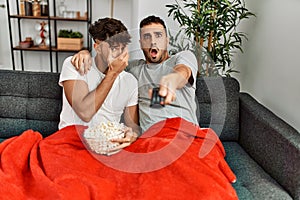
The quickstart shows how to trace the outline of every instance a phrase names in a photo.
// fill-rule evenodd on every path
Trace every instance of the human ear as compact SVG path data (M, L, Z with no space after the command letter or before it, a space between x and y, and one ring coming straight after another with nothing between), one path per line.
M93 48L94 46L94 48L97 53L101 53L102 52L100 46L100 44L94 43Z

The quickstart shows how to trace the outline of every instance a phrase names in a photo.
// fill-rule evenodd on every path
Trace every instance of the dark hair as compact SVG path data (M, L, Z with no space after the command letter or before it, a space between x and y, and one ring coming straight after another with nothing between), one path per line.
M140 29L143 27L152 23L154 23L161 24L166 30L166 26L164 21L160 18L156 16L152 15L150 16L149 16L143 19L140 23Z
M95 40L105 41L109 43L110 45L113 43L122 43L126 45L131 42L131 37L127 30L127 29L123 23L119 20L111 18L101 18L94 22L89 28L89 32L95 42L97 41Z

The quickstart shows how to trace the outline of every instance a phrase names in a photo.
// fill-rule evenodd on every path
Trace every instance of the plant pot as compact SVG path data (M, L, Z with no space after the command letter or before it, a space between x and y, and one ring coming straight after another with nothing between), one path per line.
M77 51L82 49L83 47L83 38L64 38L58 37L57 40L57 49L62 50L77 50Z

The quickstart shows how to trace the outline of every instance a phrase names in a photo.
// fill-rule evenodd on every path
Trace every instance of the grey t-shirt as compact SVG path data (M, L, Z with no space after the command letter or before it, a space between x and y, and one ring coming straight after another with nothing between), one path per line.
M139 87L138 91L140 99L139 100L139 109L140 125L143 131L147 129L151 126L160 121L164 120L168 118L180 117L185 119L195 124L198 124L196 114L195 86L196 84L196 76L198 69L197 65L197 61L193 53L189 51L182 51L173 56L172 56L162 63L157 64L153 63L148 64L143 60L135 60L130 62L126 70L131 73L137 78ZM186 84L182 89L176 90L176 100L172 103L184 107L182 108L175 107L168 105L162 108L154 108L150 107L150 100L146 100L142 98L149 98L148 91L151 88L155 87L159 87L159 83L162 76L166 75L173 72L173 68L178 64L183 64L191 68L192 74L194 80L192 85Z

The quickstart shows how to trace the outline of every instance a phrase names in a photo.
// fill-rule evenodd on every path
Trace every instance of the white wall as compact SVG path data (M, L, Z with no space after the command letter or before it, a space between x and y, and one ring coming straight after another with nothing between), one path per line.
M246 0L247 8L256 13L257 17L243 23L241 29L248 33L249 41L244 43L244 54L237 54L235 63L240 73L234 75L239 81L241 85L241 90L248 92L260 102L286 121L300 131L300 68L298 60L299 53L300 39L299 35L300 29L300 14L297 9L300 8L300 1L296 0L288 0L284 1L276 0ZM137 31L140 20L146 16L153 14L160 16L165 20L167 25L170 30L176 32L178 26L167 14L168 9L163 5L175 2L172 0L123 0L121 1L115 0L114 17L122 20L126 26L128 26L134 39L139 36ZM101 17L110 16L110 0L93 0L93 17L92 22ZM131 53L131 58L141 57L142 55L139 49L139 44L137 40L133 39L130 49ZM0 59L9 57L6 49L1 43ZM9 59L3 59L5 67L11 64ZM45 62L41 57L35 61L39 63ZM1 30L1 37L6 37L4 32L4 36ZM36 70L44 70L42 69L33 69ZM66 0L66 4L70 0ZM36 56L30 58L36 58Z
M0 69L11 69L11 64L10 49L10 45L8 40L9 36L8 29L7 13L6 8L2 8L1 6L0 11L0 23L2 26L1 25L0 38ZM6 1L4 0L0 0L0 4L6 5ZM3 28L3 27L7 27L7 28ZM8 31L5 31L6 30Z
M241 84L242 91L248 92L264 105L286 121L300 132L300 77L299 52L300 39L299 35L300 29L300 14L298 10L300 7L300 1L294 0L288 0L284 1L276 0L246 0L247 7L257 15L256 19L251 20L251 22L243 25L243 30L247 32L249 37L249 41L245 43L244 48L245 52L237 57L236 63L240 70L240 74L236 75Z

